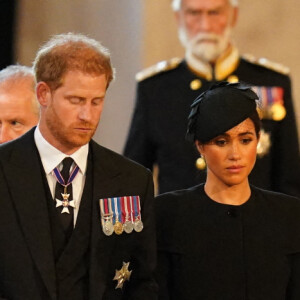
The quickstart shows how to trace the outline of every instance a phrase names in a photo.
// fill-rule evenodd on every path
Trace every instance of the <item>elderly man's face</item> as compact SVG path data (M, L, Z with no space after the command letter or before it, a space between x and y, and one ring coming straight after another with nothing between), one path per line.
M0 85L0 144L17 138L22 135L38 123L38 116L37 107L33 103L35 94L31 87L32 83L30 82L24 81L17 85L4 84Z
M183 45L196 56L207 61L213 61L226 50L230 42L231 30L235 24L237 15L237 8L233 7L228 0L182 0L181 10L176 13L179 27L179 37Z

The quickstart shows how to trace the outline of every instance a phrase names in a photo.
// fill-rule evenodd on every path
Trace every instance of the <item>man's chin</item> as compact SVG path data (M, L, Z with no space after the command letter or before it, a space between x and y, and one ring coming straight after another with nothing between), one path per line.
M197 57L196 58L209 63L210 62L216 61L217 59L220 55L218 52L210 50L205 50L201 49L200 51L196 49L195 48L192 52L193 56Z

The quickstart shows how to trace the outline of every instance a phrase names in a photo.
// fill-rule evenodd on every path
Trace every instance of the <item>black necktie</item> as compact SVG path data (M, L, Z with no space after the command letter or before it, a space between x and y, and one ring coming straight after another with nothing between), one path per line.
M64 209L70 212L68 213L66 212L62 213L64 206L62 205L56 208L64 230L67 238L69 238L72 232L73 228L73 207L69 205ZM63 198L62 194L69 194L68 200L70 201L73 200L72 189L72 183L69 184L66 188L58 182L56 183L55 194L55 199L57 199L63 202ZM67 183L70 175L70 169L73 162L73 158L67 157L62 161L63 167L63 168L60 172L63 178L65 183Z

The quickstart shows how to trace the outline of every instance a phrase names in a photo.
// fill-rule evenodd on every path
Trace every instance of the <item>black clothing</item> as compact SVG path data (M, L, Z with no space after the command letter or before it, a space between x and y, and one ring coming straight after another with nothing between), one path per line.
M156 259L156 252L154 222L153 183L151 173L140 166L109 150L91 141L89 147L86 178L76 224L71 236L66 245L65 235L60 225L43 167L34 140L34 128L20 138L0 146L0 299L17 300L132 300L157 299L157 288L153 276ZM99 199L114 197L139 195L141 203L141 217L145 227L140 233L136 232L107 236L102 232ZM123 262L130 262L129 270L133 270L129 281L125 281L123 289L116 289L117 282L113 280L116 271L121 269Z
M195 187L162 195L156 198L158 242L158 281L160 288L160 299L193 300L203 299L208 300L292 300L300 299L300 226L300 199L251 187L251 198L241 206L223 205L212 200L204 193L204 184Z
M129 134L124 153L126 156L151 169L156 162L159 168L159 175L158 180L160 193L190 187L205 181L207 172L196 170L195 163L199 155L192 143L185 140L190 106L195 98L210 87L213 82L195 74L188 67L184 60L177 67L157 74L138 83L136 106ZM291 87L290 78L287 76L241 58L237 65L228 78L234 75L240 80L254 86L281 87L284 92L283 99L287 117L280 121L269 119L262 119L263 130L271 135L271 147L268 153L262 157L258 157L255 167L249 177L250 183L263 188L294 195L300 196L300 162L297 130L291 94ZM193 80L201 80L202 87L196 90L191 90L190 85Z

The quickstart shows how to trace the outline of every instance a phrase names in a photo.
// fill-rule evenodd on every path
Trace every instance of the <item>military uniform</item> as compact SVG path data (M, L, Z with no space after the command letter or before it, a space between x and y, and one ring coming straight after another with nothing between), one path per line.
M259 187L295 195L300 195L300 169L298 137L291 93L291 84L287 69L264 59L256 60L252 56L240 57L236 48L232 47L217 62L213 71L209 66L203 65L203 71L195 71L190 68L185 60L173 59L167 62L162 62L138 74L137 99L133 118L124 154L128 157L151 169L153 164L157 164L159 168L158 180L160 193L189 187L205 181L206 172L198 170L195 165L199 155L194 146L185 140L187 121L191 104L198 95L209 88L216 81L226 80L231 82L242 81L251 85L260 96L263 130L256 164L249 178L251 183Z

